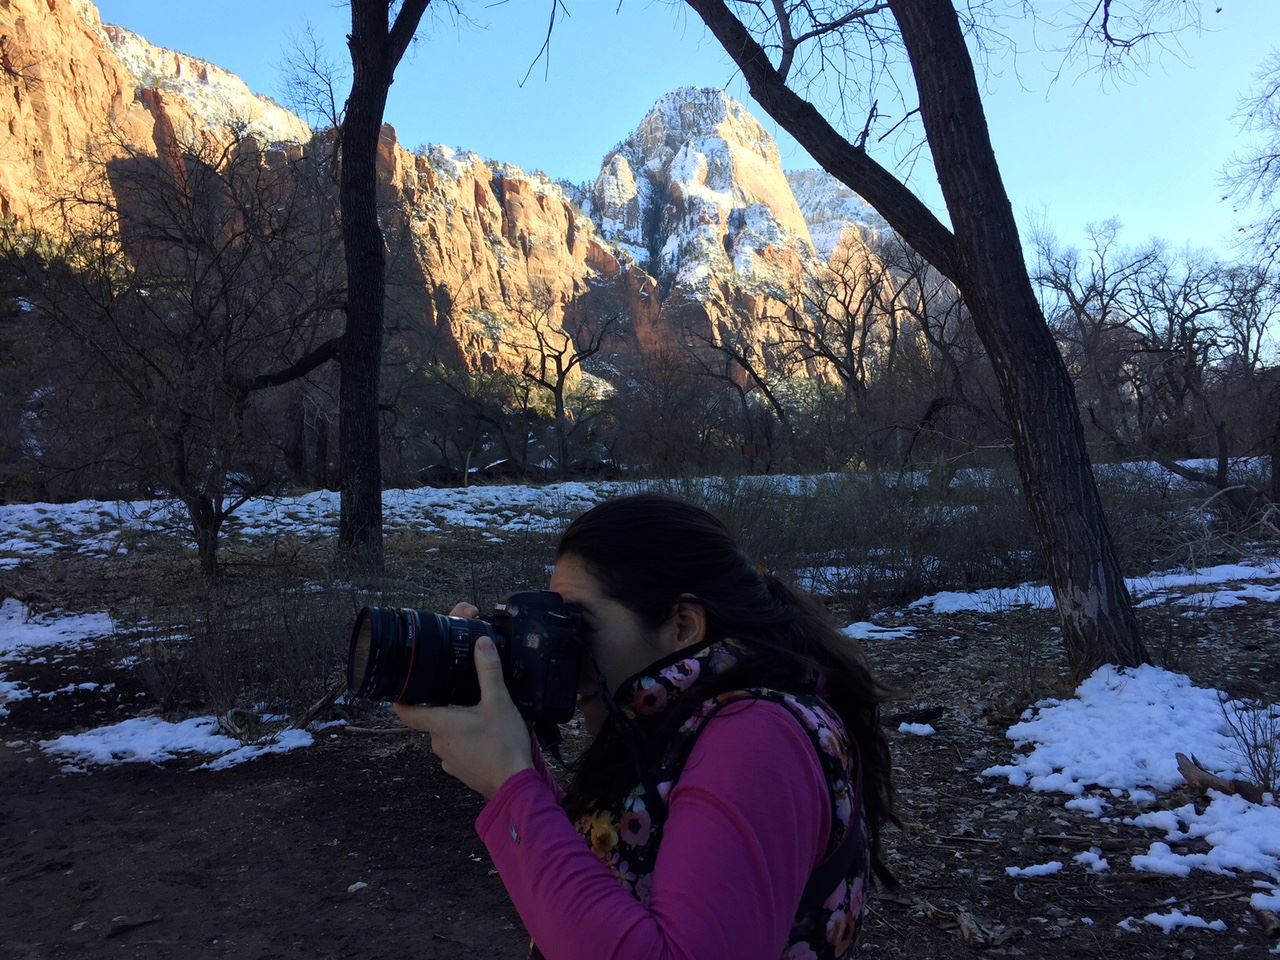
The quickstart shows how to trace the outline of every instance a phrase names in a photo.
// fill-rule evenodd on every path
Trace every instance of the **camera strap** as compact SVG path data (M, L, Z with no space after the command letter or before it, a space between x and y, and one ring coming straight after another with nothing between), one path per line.
M563 740L559 726L553 722L548 721L534 722L531 727L538 744L543 753L551 756L562 768L566 765L560 752L560 745Z

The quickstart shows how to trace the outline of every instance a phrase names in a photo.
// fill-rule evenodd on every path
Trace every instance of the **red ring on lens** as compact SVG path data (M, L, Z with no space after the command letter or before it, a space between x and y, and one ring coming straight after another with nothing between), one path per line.
M417 616L415 612L410 610L407 618L408 622L407 631L411 645L409 662L406 667L404 684L394 700L399 703L407 691L412 677L413 664L416 653L417 641L416 631L417 621Z

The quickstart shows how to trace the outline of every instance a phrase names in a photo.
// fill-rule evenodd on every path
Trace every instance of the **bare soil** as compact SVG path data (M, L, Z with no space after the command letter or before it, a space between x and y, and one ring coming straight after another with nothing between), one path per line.
M5 666L5 675L40 693L84 680L116 683L115 689L16 701L0 723L0 914L0 959L115 958L523 957L525 933L473 830L480 799L445 774L417 735L319 734L314 748L260 759L222 772L195 771L198 761L108 767L69 773L34 745L39 740L137 715L147 709L147 692L137 673L113 666L119 652L90 648L55 663ZM903 885L875 899L861 941L860 957L949 958L969 955L1108 958L1264 956L1277 942L1249 906L1250 878L1195 873L1182 879L1137 872L1128 863L1160 835L1064 809L1062 796L1032 793L979 774L1012 754L1004 732L1032 698L1069 692L1047 616L917 615L904 619L920 628L911 639L873 642L867 650L877 671L903 692L889 712L942 707L932 738L892 734L903 828L888 833L889 862ZM1275 606L1256 603L1189 619L1159 608L1143 611L1154 656L1206 683L1240 693L1280 695L1280 624ZM1175 908L1228 923L1229 932L1187 931L1165 935L1141 917ZM106 586L96 596L79 575L43 582L39 601L119 601ZM1010 879L1005 866L1064 861L1062 872L1040 879ZM1089 847L1101 847L1112 869L1093 874L1070 859ZM1196 798L1186 792L1160 798L1161 807L1175 807ZM1133 933L1116 924L1136 916Z

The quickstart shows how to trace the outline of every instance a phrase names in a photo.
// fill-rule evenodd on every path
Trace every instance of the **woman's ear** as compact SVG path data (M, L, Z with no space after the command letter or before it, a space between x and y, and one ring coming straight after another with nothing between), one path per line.
M707 631L706 611L702 604L695 601L682 601L676 603L672 616L675 632L675 647L679 649L697 644L705 639Z

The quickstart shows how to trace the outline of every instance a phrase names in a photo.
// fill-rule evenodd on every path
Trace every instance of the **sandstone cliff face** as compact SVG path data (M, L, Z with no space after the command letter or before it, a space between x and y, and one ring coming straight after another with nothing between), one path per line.
M80 13L85 21L108 45L141 88L162 91L183 104L181 119L193 126L176 131L180 136L191 137L198 128L230 122L242 129L244 134L264 143L305 143L311 139L312 131L302 119L267 98L253 94L241 79L212 64L178 52L157 47L119 25L102 25L94 7L80 0Z
M790 295L826 260L815 249L808 222L783 171L775 141L743 107L716 89L681 89L662 97L630 136L606 157L591 191L588 208L604 236L657 277L665 298L655 339L681 343L728 344L759 361L768 344L787 337L786 327L801 321L789 308Z
M779 334L776 321L787 312L779 292L794 289L831 254L830 235L862 243L842 226L841 216L856 211L856 197L819 180L808 183L802 211L768 134L744 108L717 90L680 90L661 99L628 139L604 158L600 175L583 196L538 174L438 146L415 154L398 145L393 127L384 128L379 164L387 239L396 276L395 308L431 339L422 346L469 368L518 370L539 352L539 336L557 346L589 316L618 315L626 340L610 352L660 355L676 344L732 342L757 353ZM0 123L8 134L0 151L0 214L41 226L43 205L69 182L88 149L113 137L150 153L205 130L223 129L264 146L262 158L330 149L330 135L314 136L303 121L272 102L252 94L239 78L194 57L157 48L123 28L102 24L88 0L0 0ZM823 249L816 251L809 223L817 223Z
M144 144L152 140L155 119L137 95L137 82L86 19L82 18L67 0L0 0L0 132L0 215L38 224L46 219L44 209L57 188L69 180L89 144L100 140L113 128L131 143Z
M526 360L535 361L542 349L559 349L564 343L562 330L576 331L587 300L627 313L627 300L649 280L633 267L619 262L587 217L570 202L561 188L544 177L439 146L414 155L397 144L393 128L385 127L380 148L380 174L389 206L388 231L404 246L392 253L422 283L418 302L423 322L437 334L435 349L475 369L519 370ZM539 334L551 341L540 347ZM609 295L614 304L602 304Z

